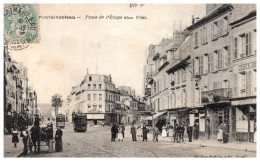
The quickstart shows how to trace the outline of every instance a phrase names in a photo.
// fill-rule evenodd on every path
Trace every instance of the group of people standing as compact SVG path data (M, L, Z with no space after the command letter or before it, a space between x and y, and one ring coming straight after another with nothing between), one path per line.
M21 132L20 137L22 137L24 147L23 152L24 155L26 155L34 152L34 154L40 154L41 140L45 140L49 150L49 152L53 151L53 146L54 142L53 138L53 126L52 122L48 124L44 132L43 130L40 126L39 119L38 120L36 116L34 124L30 129L30 130L25 126L22 128ZM62 130L59 128L58 127L55 136L55 151L58 152L62 151ZM17 143L19 143L19 136L17 128L14 128L13 132L12 133L13 137L12 138L12 143L14 143L14 147L16 148L17 147ZM34 146L34 150L33 148Z
M111 142L115 142L116 140L117 137L118 139L118 141L123 141L124 137L125 127L123 124L119 125L115 123L114 122L111 128Z

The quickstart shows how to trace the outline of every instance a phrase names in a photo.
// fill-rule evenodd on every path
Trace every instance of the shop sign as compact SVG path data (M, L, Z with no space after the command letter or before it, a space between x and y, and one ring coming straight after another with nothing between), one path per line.
M87 114L87 119L104 119L104 114Z
M256 99L255 98L253 99L246 99L234 101L231 102L232 105L241 105L252 104L256 104Z
M244 64L238 66L239 71L242 71L248 69L257 67L256 66L256 61L252 62Z

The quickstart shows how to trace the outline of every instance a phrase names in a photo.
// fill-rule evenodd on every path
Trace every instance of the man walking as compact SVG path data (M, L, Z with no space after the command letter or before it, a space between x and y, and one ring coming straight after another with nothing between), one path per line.
M49 151L53 151L53 129L50 124L49 126L48 124L47 135L47 141L49 149Z
M136 141L136 128L133 123L130 131L130 132L132 136L132 141Z
M147 135L147 128L145 124L144 122L142 130L143 132L143 141L146 141L147 143L147 138L148 140Z
M191 126L189 125L187 128L187 132L189 140L189 142L192 142L192 136L193 130Z
M173 140L174 138L173 142L177 141L176 140L177 135L178 137L177 133L178 135L177 127L178 129L178 124L174 124L173 131Z
M34 153L36 153L36 149L37 135L35 126L32 126L31 131L30 129L31 134L32 144L34 147Z
M118 129L115 123L114 122L111 128L111 142L115 142L117 131L118 133Z

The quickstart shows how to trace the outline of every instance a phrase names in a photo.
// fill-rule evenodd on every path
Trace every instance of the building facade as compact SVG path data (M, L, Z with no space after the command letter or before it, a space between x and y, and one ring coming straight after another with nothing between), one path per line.
M4 125L5 133L10 134L13 128L16 128L21 129L31 124L32 124L33 115L34 114L30 113L35 111L36 107L34 107L29 110L28 107L29 103L28 88L28 84L27 69L22 63L12 60L8 50L8 46L4 46ZM34 99L35 104L37 100L38 99ZM35 94L36 96L36 92L34 92Z
M192 20L192 25L186 28L184 35L185 40L181 42L180 46L175 49L165 49L160 46L150 46L145 69L145 95L148 100L147 104L152 106L155 116L162 117L163 123L191 125L198 124L201 138L212 139L216 139L219 126L225 123L228 128L229 140L244 141L248 141L253 142L255 132L256 114L256 11L256 6L251 4L217 4L206 4L206 16L196 21ZM171 58L165 54L172 50ZM155 119L155 123L159 123Z

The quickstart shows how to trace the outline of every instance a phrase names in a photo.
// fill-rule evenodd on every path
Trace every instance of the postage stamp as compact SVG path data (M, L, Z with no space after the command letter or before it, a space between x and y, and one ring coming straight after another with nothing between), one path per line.
M4 7L4 43L7 45L13 45L22 44L20 45L26 44L39 43L39 29L38 14L39 16L38 9L38 5L34 4L5 4ZM23 46L16 46L19 47L25 47Z

